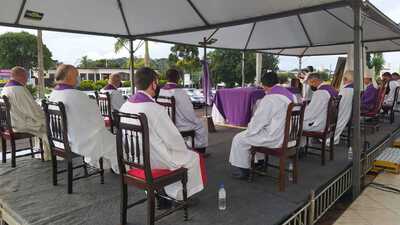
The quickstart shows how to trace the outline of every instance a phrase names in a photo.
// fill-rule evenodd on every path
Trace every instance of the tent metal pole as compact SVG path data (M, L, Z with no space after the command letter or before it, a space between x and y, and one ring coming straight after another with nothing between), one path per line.
M302 58L301 55L298 59L299 65L299 69L298 67L299 73L300 73L302 69Z
M353 125L354 123L352 143L353 155L352 179L353 197L354 199L358 197L360 193L361 185L361 163L360 165L361 157L361 152L362 150L360 142L361 135L360 126L360 84L362 73L362 59L361 61L362 53L362 43L361 36L362 38L361 15L361 0L353 0L354 24L354 80L353 109Z
M132 95L135 94L134 77L134 56L133 43L133 39L129 39L129 45L130 61L130 73L131 89Z
M243 88L245 84L245 51L242 51L241 67L241 71L242 81L241 87Z

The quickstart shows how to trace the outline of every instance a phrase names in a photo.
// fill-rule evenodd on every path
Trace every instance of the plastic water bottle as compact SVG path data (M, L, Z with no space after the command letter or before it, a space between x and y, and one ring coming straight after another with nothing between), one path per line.
M348 150L347 157L348 155L348 160L352 160L353 158L353 153L351 145Z
M221 184L218 192L218 204L219 210L226 210L226 191L223 184Z
M293 165L291 161L289 164L289 169L288 178L289 182L293 182Z

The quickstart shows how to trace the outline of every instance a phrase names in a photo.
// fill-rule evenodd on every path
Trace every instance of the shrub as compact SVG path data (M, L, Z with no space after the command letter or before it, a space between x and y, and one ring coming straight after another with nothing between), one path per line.
M79 86L79 90L85 91L96 90L96 86L94 82L91 80L84 80L83 82L82 80Z
M122 83L122 87L131 87L131 82L129 81L123 81Z

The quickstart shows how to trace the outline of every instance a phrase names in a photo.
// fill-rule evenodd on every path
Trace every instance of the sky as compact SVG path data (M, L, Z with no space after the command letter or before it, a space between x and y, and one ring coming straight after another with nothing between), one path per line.
M129 57L128 51L124 49L118 53L114 53L114 45L116 38L86 35L45 31L43 31L43 41L53 54L53 58L64 63L74 64L74 65L78 64L80 60L83 56L87 56L91 59ZM400 4L399 0L369 0L372 3L397 23L400 23ZM303 65L312 65L316 68L334 69L336 64L337 56L320 56L316 57L303 57ZM150 58L167 58L170 52L171 45L169 44L150 42L149 44ZM280 61L279 68L283 70L290 70L298 67L298 59L295 57L291 57L279 56ZM386 63L391 66L393 70L400 71L400 53L385 53L384 55ZM23 29L0 26L0 34L7 32L18 32L23 30L36 35L36 30ZM139 57L144 55L144 48L142 47L135 54L135 56Z

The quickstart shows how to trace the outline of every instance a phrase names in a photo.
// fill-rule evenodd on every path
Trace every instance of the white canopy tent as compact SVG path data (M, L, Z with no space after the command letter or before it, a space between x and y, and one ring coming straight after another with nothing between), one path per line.
M206 42L210 41L207 47L265 51L277 54L283 54L297 56L331 54L341 54L346 53L349 45L354 45L354 65L355 77L354 96L358 96L360 92L361 58L361 49L363 43L368 47L368 51L387 51L400 50L400 28L370 3L358 0L202 0L67 0L0 0L0 25L27 28L76 33L122 37L130 39L130 54L133 59L133 48L132 39L145 39L173 43L182 43L200 46L199 42ZM353 115L354 133L352 146L354 151L353 163L353 191L356 197L360 191L360 141L359 98L355 97Z

